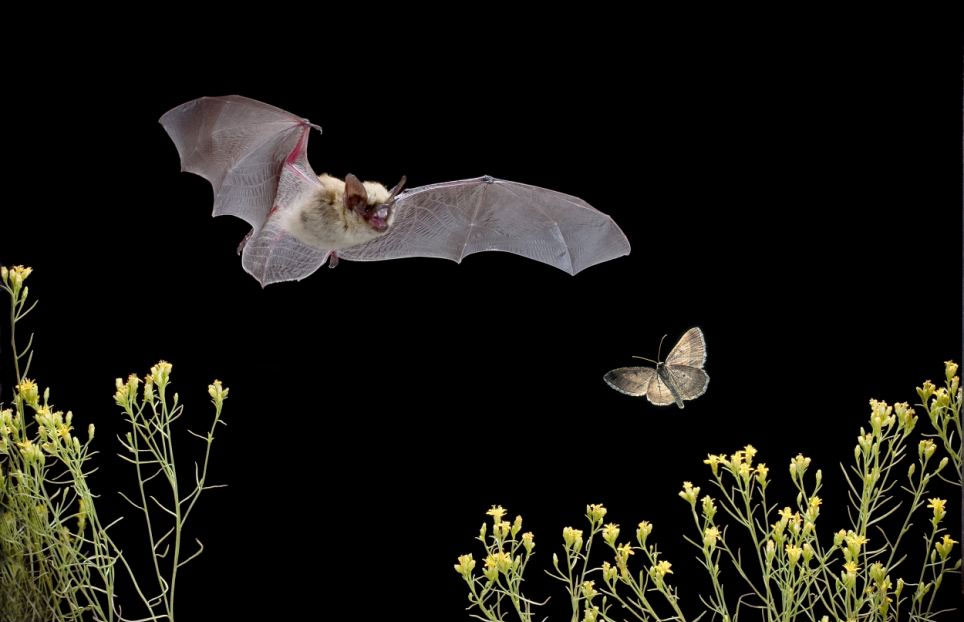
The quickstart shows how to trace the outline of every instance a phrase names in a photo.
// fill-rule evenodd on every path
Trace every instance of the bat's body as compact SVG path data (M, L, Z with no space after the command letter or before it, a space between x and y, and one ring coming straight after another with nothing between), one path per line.
M372 226L354 211L345 207L345 181L325 174L319 176L320 186L303 200L293 205L287 220L287 227L295 237L306 244L319 249L327 249L335 251L369 242L387 231L394 219L394 210L386 210L385 227L380 230ZM389 199L390 193L383 185L373 182L365 182L364 186L372 205L384 205Z
M372 261L416 256L449 258L458 261L472 253L489 250L507 251L547 263L573 274L587 267L629 253L629 241L612 219L575 197L542 188L486 177L423 186L403 191L404 179L391 190L375 182L362 182L350 174L343 180L327 175L315 176L306 158L307 139L313 124L275 107L240 96L199 98L177 107L163 115L160 121L177 146L183 169L208 178L215 190L214 215L230 214L246 220L253 228L241 247L243 267L263 285L306 277L330 260Z

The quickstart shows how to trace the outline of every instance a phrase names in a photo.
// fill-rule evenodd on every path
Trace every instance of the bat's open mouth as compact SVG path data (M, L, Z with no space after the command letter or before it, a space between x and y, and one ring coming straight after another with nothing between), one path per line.
M384 231L389 227L390 207L384 204L377 207L370 217L369 222L370 226L377 231Z

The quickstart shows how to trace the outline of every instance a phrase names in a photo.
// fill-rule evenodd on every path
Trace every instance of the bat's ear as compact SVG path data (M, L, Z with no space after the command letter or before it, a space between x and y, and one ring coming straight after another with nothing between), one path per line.
M391 189L389 198L387 202L389 203L393 201L401 191L404 187L407 180L406 176L403 175L401 179L396 186Z
M364 208L368 203L368 198L366 189L360 180L352 174L349 173L345 179L344 205L349 210L355 211L359 208Z

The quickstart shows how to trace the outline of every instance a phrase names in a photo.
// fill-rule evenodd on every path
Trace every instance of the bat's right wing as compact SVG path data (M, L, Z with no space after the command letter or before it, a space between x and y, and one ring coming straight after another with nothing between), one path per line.
M245 220L253 229L243 248L242 266L263 285L279 281L300 279L317 270L325 261L329 253L305 245L289 234L283 224L286 211L320 184L308 162L306 153L308 137L312 125L307 120L270 105L237 95L219 97L202 97L173 108L159 119L177 148L183 170L202 176L212 184L214 191L214 216L229 214Z
M579 198L544 188L488 177L422 186L402 193L395 201L395 218L388 233L369 242L338 251L339 258L357 261L370 261L411 257L440 257L460 262L467 255L483 251L506 251L542 262L574 274L585 268L630 253L630 246L625 235L611 218Z

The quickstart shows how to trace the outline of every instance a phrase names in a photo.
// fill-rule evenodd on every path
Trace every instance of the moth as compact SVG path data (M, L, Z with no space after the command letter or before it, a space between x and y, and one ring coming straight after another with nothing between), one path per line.
M378 182L363 182L350 173L344 180L325 174L315 175L306 157L309 131L322 128L283 110L249 98L234 95L221 97L201 97L171 109L159 120L178 150L182 170L200 175L212 184L214 191L214 216L228 214L245 220L252 229L239 248L244 269L262 284L303 279L328 262L332 268L338 260L373 261L412 257L438 257L461 261L465 256L482 251L506 251L552 265L571 274L631 252L628 239L612 219L579 198L551 190L488 176L440 183L404 190L405 178L390 190Z
M687 331L669 353L664 362L659 360L659 352L656 361L638 356L632 357L649 361L656 364L655 368L647 366L624 367L611 370L605 374L604 381L612 388L622 393L633 396L646 396L650 403L661 406L675 403L680 409L684 408L684 400L691 400L705 394L710 377L703 369L706 359L706 345L701 328L695 327Z

